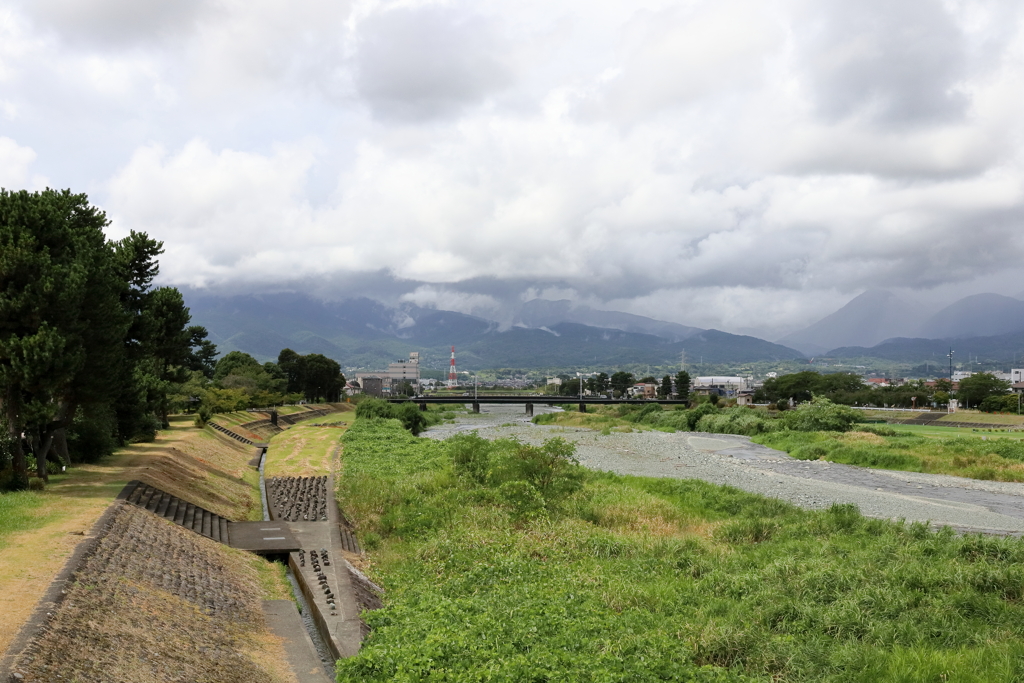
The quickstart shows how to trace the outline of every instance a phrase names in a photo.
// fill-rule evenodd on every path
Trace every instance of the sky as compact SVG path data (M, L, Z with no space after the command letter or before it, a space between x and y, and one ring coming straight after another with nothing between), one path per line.
M998 0L733 0L658 2L635 0L376 1L160 0L0 0L0 186L13 189L71 188L108 212L112 239L139 230L165 242L161 281L225 294L297 289L332 299L361 295L506 319L518 304L533 298L564 299L696 326L776 338L830 313L867 288L887 288L928 303L985 291L1016 295L1024 285L1024 3Z

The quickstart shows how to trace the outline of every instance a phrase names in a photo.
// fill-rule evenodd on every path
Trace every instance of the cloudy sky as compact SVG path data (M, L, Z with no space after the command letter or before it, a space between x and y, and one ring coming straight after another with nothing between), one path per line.
M84 191L109 214L114 238L135 228L166 242L162 277L169 283L236 292L301 287L328 297L367 294L501 318L517 300L561 298L698 326L778 336L834 310L867 287L887 287L927 301L992 290L1014 295L1024 288L1024 11L1019 0L731 0L664 2L633 0L374 1L162 0L0 0L0 187L34 189L50 186Z

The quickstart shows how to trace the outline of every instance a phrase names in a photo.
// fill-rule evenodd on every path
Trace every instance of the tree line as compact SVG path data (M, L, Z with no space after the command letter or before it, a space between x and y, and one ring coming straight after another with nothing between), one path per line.
M633 373L618 371L610 375L603 371L582 380L583 390L591 395L606 395L610 393L615 399L628 394L628 390L637 384L656 384L656 393L659 398L675 398L679 400L689 400L692 379L687 371L679 371L675 376L665 375L660 381L651 375L637 379ZM569 396L580 395L581 379L562 376L563 381L558 390L558 395Z
M282 350L277 363L259 363L250 355L235 351L220 357L205 328L192 324L181 293L175 288L154 286L164 245L143 233L133 231L121 240L107 240L103 230L109 223L104 212L89 203L87 195L49 189L39 192L0 190L0 489L27 488L30 462L43 481L51 470L77 462L93 462L124 444L154 439L157 429L169 427L169 414L195 410L201 422L213 413L301 400L340 400L346 383L338 363L319 354L300 355L289 349Z
M955 391L952 383L947 379L939 379L932 384L918 379L899 386L870 386L865 384L862 377L854 373L840 373L822 374L812 370L767 379L754 395L755 402L786 404L791 400L795 403L806 402L817 396L825 397L837 404L856 406L899 407L928 407L932 405L946 405L951 398L956 398L963 406L991 412L1017 412L1019 398L1010 392L1010 383L989 373L977 373L960 381Z
M184 381L189 372L210 369L216 352L203 327L189 325L190 316L178 289L153 285L163 244L137 231L120 240L107 240L103 231L110 221L81 194L47 189L39 193L0 191L0 401L5 438L2 451L10 458L9 488L24 488L28 482L28 453L34 457L38 476L46 478L49 457L68 463L72 454L87 455L135 440L150 438L167 423L174 386Z

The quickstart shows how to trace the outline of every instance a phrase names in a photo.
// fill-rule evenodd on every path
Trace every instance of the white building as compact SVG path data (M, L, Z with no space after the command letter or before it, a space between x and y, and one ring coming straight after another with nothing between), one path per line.
M376 391L381 392L373 395L390 395L393 387L400 387L404 382L408 382L415 386L419 384L420 379L419 352L411 352L407 361L397 361L390 364L386 372L356 372L356 379L365 391L372 394ZM370 380L367 384L364 380ZM372 388L368 388L368 383Z
M746 392L755 388L753 377L723 376L704 376L695 378L691 387L692 391L697 394L712 393L729 397L734 396L739 392Z

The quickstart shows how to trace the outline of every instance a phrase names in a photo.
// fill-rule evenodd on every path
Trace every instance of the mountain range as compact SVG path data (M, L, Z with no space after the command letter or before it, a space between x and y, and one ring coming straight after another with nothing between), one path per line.
M222 353L240 349L262 360L275 359L282 348L290 348L300 353L320 353L337 360L346 368L379 368L416 350L426 368L446 369L451 345L457 346L460 369L494 368L613 367L632 364L678 364L683 353L691 362L738 363L800 359L803 355L794 349L753 337L691 327L625 314L572 306L569 302L547 302L524 306L510 327L471 315L404 304L395 308L364 297L334 302L320 301L301 293L216 297L187 289L183 291L195 324L204 325Z
M392 306L364 297L325 302L302 293L220 296L183 289L195 323L205 326L221 352L243 350L262 360L275 359L283 347L302 353L320 353L337 360L346 368L378 368L418 350L425 368L446 369L451 345L457 347L459 366L466 369L497 368L611 367L640 364L676 365L684 354L689 363L745 363L802 359L803 355L840 358L875 358L903 362L939 362L953 345L958 359L974 356L1001 361L1020 357L1024 350L1024 300L994 293L967 296L935 312L885 290L869 290L810 326L772 342L754 337L688 326L625 313L600 310L566 300L553 301L537 299L523 303L505 323L461 313L407 304Z
M1005 357L1007 352L1024 334L1024 303L1021 299L993 293L976 294L962 298L934 312L917 303L905 300L886 290L870 290L856 297L834 313L803 329L781 338L777 341L812 356L845 357L874 357L895 360L914 360L910 356L923 359L931 357L939 347L945 346L947 354L950 341L970 339L974 353L995 359Z

